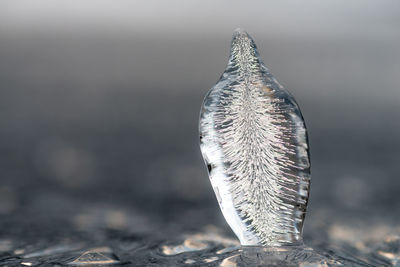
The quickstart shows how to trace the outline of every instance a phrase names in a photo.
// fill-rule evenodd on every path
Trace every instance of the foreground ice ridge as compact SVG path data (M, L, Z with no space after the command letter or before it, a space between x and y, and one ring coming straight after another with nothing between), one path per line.
M293 97L285 90L269 72L260 58L254 40L244 31L237 29L232 38L229 62L219 81L207 94L202 105L200 120L200 144L202 153L209 171L209 176L221 209L226 220L243 245L256 246L280 246L302 243L302 229L308 200L310 181L310 163L306 128L299 108Z

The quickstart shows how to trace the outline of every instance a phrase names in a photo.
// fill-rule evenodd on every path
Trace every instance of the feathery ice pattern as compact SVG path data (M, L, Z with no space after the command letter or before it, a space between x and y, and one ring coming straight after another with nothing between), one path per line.
M218 82L207 94L203 103L200 120L200 144L202 153L209 171L209 176L223 214L228 223L238 237L242 245L269 246L280 246L302 243L302 229L308 200L310 181L310 163L306 128L299 108L293 97L285 90L269 72L260 58L254 40L243 30L236 30L233 36L229 61L226 69Z

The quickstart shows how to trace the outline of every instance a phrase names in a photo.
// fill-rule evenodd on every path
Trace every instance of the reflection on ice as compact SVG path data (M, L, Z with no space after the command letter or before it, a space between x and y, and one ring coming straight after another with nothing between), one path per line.
M229 266L260 266L266 264L269 266L340 266L344 264L338 260L329 258L318 253L308 247L302 245L300 246L276 247L265 248L259 247L243 247L233 255L226 258L221 262L220 266L226 267Z
M223 254L225 249L227 253L233 248L238 248L239 242L233 239L222 236L209 227L209 233L204 234L200 234L188 235L185 240L181 244L175 245L162 245L162 253L169 256L174 255L180 254L186 252L200 251L214 248L217 246L223 246L223 249L219 250L217 254Z
M208 246L204 243L199 242L195 240L185 240L184 243L176 246L166 246L166 245L162 247L162 252L166 255L170 256L172 255L176 255L181 253L188 252L199 251L204 249Z
M270 266L340 266L344 265L349 266L363 266L358 264L347 262L340 258L319 253L311 248L304 245L292 246L268 247L244 246L240 246L237 241L223 236L215 231L202 234L196 234L187 236L182 242L176 245L162 245L161 250L162 255L167 256L170 263L179 262L186 264L212 264L209 266L221 266L225 267L230 266L261 266L267 264Z
M228 247L217 251L216 253L219 254L223 254L231 252L239 249L241 247L239 246L230 246L232 247Z

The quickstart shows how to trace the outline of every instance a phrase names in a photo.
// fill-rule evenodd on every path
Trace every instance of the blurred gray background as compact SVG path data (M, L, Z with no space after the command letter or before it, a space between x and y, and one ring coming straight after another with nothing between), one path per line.
M400 1L395 1L174 1L1 1L0 6L0 158L0 236L8 240L31 229L31 235L55 237L75 227L88 230L99 225L116 229L145 228L155 224L185 231L195 231L210 223L228 231L217 204L198 147L198 115L203 96L217 82L227 63L231 34L237 26L246 29L256 42L263 60L275 76L295 97L301 108L309 130L313 173L309 211L305 231L311 240L316 226L329 233L329 224L336 220L372 228L381 227L388 233L398 226L400 202L400 89ZM151 232L163 232L167 228L153 228Z

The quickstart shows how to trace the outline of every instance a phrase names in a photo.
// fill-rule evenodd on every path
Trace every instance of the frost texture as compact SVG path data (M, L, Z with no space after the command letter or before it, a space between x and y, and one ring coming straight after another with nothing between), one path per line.
M200 120L200 142L201 150L209 171L209 176L222 211L226 220L240 240L242 245L278 246L301 243L301 233L308 199L310 180L310 164L306 129L300 110L294 99L276 80L269 72L260 58L254 42L246 32L237 29L233 36L229 61L226 69L218 82L207 94L203 103Z

